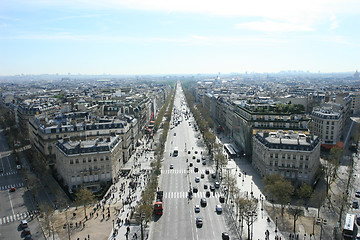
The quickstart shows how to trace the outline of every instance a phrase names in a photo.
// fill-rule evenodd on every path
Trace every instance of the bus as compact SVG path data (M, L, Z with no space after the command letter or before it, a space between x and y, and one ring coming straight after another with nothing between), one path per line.
M173 156L173 157L177 157L178 155L178 147L174 147Z
M356 215L354 214L347 214L346 217L343 232L343 238L346 239L355 239L357 235L356 217Z

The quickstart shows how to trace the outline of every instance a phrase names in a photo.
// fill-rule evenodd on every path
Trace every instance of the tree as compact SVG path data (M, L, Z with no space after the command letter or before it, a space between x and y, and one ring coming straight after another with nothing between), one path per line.
M248 239L251 239L250 234L250 228L253 223L257 220L257 210L258 200L255 198L250 198L252 199L246 198L237 201L240 201L242 205L241 208L242 210L241 215L243 220L246 224L248 228Z
M265 188L265 192L271 196L275 201L281 205L281 215L283 216L285 205L290 202L292 196L294 192L294 188L290 182L286 180L279 174L275 174L271 175L267 175L264 179Z
M336 173L341 159L343 155L343 150L339 148L333 148L330 150L329 159L324 161L323 164L323 169L325 177L326 183L326 193L328 193L330 186L331 182L335 179Z
M315 206L316 206L317 210L317 217L319 217L319 214L320 208L326 196L326 194L325 190L315 190L311 196L310 199L310 203Z
M48 204L44 203L42 203L39 207L41 215L41 217L44 221L45 225L45 230L49 231L48 232L49 238L51 235L51 231L54 239L54 229L52 221L53 214L54 212L54 208Z
M227 160L223 154L221 153L219 153L215 155L214 158L216 165L216 175L218 172L219 168L221 168L227 164Z
M304 215L304 210L302 208L298 207L290 207L288 210L289 215L293 216L293 231L295 235L296 229L296 221L297 221L299 217Z
M302 199L306 204L308 200L311 196L312 192L312 187L307 184L308 183L303 183L299 189L297 190L297 194L300 199Z
M95 198L93 194L90 190L86 189L80 189L76 194L76 204L78 205L82 205L84 207L84 211L85 217L85 219L87 215L86 212L86 208L95 201Z
M234 196L240 191L238 187L236 186L237 184L236 176L229 174L229 172L228 171L224 178L224 183L227 188L227 196L226 203L228 200L229 196ZM229 168L228 170L230 170Z

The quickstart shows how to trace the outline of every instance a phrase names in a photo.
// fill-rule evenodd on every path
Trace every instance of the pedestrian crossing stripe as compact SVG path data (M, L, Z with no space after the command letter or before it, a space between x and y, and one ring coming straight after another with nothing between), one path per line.
M179 199L188 198L188 192L164 192L164 198L175 199ZM210 197L206 197L206 192L196 192L198 193L193 193L193 198L215 198L220 197L221 194L217 192L215 192L215 197L213 192L210 192Z
M193 169L189 170L185 169L168 169L164 171L164 174L179 174L194 173L194 170ZM205 174L205 170L201 169L199 169L197 173L204 174Z
M18 213L14 215L4 216L5 217L0 217L0 225L13 222L17 221L21 221L21 220L25 219L30 216L30 212L28 211L26 212Z
M13 175L18 173L18 171L12 171L10 172L2 173L1 172L0 177L3 176Z
M20 188L18 187L23 187L24 185L24 183L22 182L20 183L13 184L9 185L6 185L0 186L0 190L7 190L11 188L11 187Z

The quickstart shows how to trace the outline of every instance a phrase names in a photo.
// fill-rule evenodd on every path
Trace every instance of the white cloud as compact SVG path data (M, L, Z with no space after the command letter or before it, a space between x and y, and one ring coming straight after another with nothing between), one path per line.
M314 29L307 25L296 24L285 22L279 22L267 20L265 21L257 21L241 23L236 25L237 28L242 29L270 32L282 32L301 31L313 31Z

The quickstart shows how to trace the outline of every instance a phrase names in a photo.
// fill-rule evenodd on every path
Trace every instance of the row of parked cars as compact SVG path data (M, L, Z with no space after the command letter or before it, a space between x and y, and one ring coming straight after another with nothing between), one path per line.
M27 220L23 220L20 222L20 226L22 230L22 236L25 237L25 240L31 240L33 239L31 233L30 229L29 228Z

